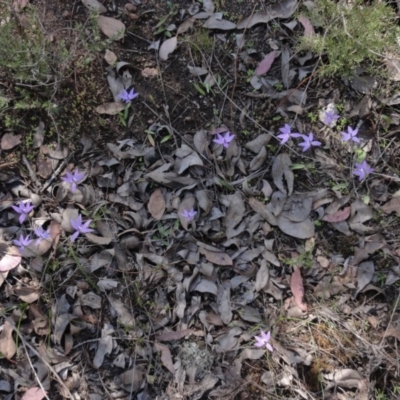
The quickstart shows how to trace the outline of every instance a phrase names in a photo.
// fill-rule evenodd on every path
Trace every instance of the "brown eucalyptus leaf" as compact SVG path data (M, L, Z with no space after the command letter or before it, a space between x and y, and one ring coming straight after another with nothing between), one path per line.
M128 326L135 326L135 319L133 315L129 310L128 307L126 307L122 301L112 295L109 295L108 298L112 306L116 311L122 324Z
M297 0L281 0L266 7L266 11L258 12L251 15L237 24L237 29L251 28L253 26L260 23L267 23L272 20L278 18L286 19L292 16L297 6Z
M257 156L252 159L250 163L250 171L254 171L260 169L264 164L267 158L267 151L265 147L262 147L260 151L257 155Z
M159 343L155 342L154 345L154 349L161 352L161 360L164 366L173 374L175 373L174 365L173 364L171 353L169 349L166 345Z
M245 211L245 206L243 198L240 192L236 192L233 196L232 194L230 201L224 221L224 226L226 227L226 231L227 239L229 239L237 235L234 230L237 225L242 221Z
M295 299L295 301L298 307L303 311L307 311L307 306L303 301L304 291L303 280L301 275L300 268L297 268L293 273L290 280L291 290Z
M301 222L293 222L281 215L277 220L277 225L282 231L290 236L300 239L307 239L314 236L315 230L315 226L313 222L308 218Z
M162 217L165 211L166 206L164 197L161 189L157 189L151 194L148 205L148 210L153 218L158 221L161 220Z
M263 218L270 224L276 226L277 224L277 220L274 214L269 210L265 204L254 198L250 198L248 202L252 209Z
M233 265L233 262L231 258L228 254L221 252L217 252L208 250L200 247L199 249L199 253L204 255L208 261L214 264L222 266L228 266Z
M181 34L186 32L193 27L194 21L194 19L192 18L188 18L178 27L177 31L177 35Z
M99 369L102 365L104 361L105 356L109 354L111 354L113 347L113 340L111 336L107 335L108 336L101 337L98 343L98 345L95 356L93 360L93 364L94 368Z
M269 279L269 271L266 260L261 260L261 265L257 273L256 277L255 286L255 290L258 292L262 290L267 284Z
M173 52L174 52L177 46L177 36L174 36L164 41L160 47L159 52L159 54L160 60L165 61L167 60L169 55Z
M374 275L375 271L374 263L371 261L367 261L369 262L364 262L358 265L357 274L357 288L356 292L354 296L355 296L370 283Z
M305 16L301 14L298 18L299 22L303 25L304 29L304 33L302 34L306 37L310 37L315 36L315 32L310 20Z
M305 194L302 195L298 194L293 194L285 203L283 211L280 215L294 222L301 222L308 218L311 212L313 200L312 197Z
M270 69L275 59L276 55L276 51L274 49L273 51L267 54L264 58L258 65L255 71L255 75L260 76L266 74Z
M217 305L219 314L224 324L227 325L231 322L233 314L232 312L230 294L231 287L229 282L225 281L218 287L217 301Z
M246 143L244 148L248 149L254 153L258 154L260 151L261 147L263 147L267 145L270 141L273 135L269 134L260 134L262 135L257 135L257 137L251 141Z
M347 207L346 207L342 210L340 210L334 213L329 215L325 215L322 219L327 222L335 222L333 223L344 221L350 216L351 207L349 206Z
M164 342L165 341L173 341L178 340L191 334L194 331L191 329L186 329L182 330L167 332L160 334L159 334L154 338L158 341Z
M22 400L42 400L45 396L46 398L46 392L44 392L42 388L38 387L35 387L31 388L26 391L21 399Z
M291 195L293 190L294 175L290 167L293 164L288 154L282 153L277 156L274 161L272 167L272 171L271 173L275 184L280 191L286 194ZM284 176L287 184L287 190L283 183L283 178Z
M133 368L122 373L118 378L119 382L123 385L126 390L127 391L131 393L139 390L141 386L144 376L144 371L142 366L138 365Z
M122 39L125 33L125 26L123 22L114 18L107 17L99 15L97 19L100 30L109 38L113 40L117 40Z

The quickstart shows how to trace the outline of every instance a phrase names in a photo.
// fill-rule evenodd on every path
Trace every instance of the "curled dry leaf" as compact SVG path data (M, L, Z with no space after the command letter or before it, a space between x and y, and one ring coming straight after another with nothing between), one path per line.
M274 51L272 51L264 57L264 59L260 62L255 71L256 76L260 76L266 74L270 69L274 61L276 56L276 52Z
M291 289L295 299L295 301L299 308L303 311L307 311L307 305L303 302L304 290L303 281L300 270L298 267L293 273L290 281Z
M278 189L283 193L290 195L292 194L294 181L294 175L290 167L293 164L288 154L282 153L277 156L274 161L272 167L272 174L273 180ZM283 178L284 176L287 184L287 190L283 183Z
M165 211L165 200L163 195L161 189L157 189L151 194L148 205L148 210L153 218L157 220L157 221L161 220L162 217Z
M98 16L98 25L100 29L107 37L111 39L116 40L122 39L125 33L125 27L124 23L117 19L103 16Z
M167 60L169 55L173 52L174 52L177 46L177 36L168 39L163 42L159 50L159 54L160 60L165 61Z

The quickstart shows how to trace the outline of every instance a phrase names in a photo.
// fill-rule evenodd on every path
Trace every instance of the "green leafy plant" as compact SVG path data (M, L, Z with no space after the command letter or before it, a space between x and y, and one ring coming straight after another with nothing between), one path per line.
M326 55L326 58L322 58L324 64L319 70L319 74L332 76L336 74L350 76L354 74L354 69L367 61L372 62L380 59L384 53L389 52L395 53L398 46L397 41L400 32L395 11L384 2L356 0L352 2L338 2L330 0L319 0L312 9L301 13L308 15L312 24L316 29L321 28L323 32L301 38L300 49L305 50L310 50L322 56ZM380 73L377 67L374 72Z

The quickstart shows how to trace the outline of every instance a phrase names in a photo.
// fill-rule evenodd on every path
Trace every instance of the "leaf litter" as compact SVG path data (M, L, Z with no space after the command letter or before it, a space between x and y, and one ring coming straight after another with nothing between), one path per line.
M152 117L148 119L149 140L141 142L135 138L107 142L100 152L98 144L86 136L79 151L89 178L73 193L53 178L45 195L33 211L43 226L50 228L50 238L26 246L21 252L10 244L14 234L32 234L29 224L1 234L0 284L14 321L22 320L21 333L26 338L48 336L41 344L41 356L48 364L39 375L47 391L56 373L73 393L88 382L73 363L84 351L93 369L106 372L105 381L91 387L90 399L101 398L102 386L120 398L128 395L146 399L149 391L196 398L232 395L246 384L246 374L264 384L262 391L283 387L306 398L313 385L309 380L305 391L299 371L304 366L315 368L327 399L337 387L365 392L365 382L371 375L364 369L336 368L322 357L333 347L327 338L336 338L338 344L349 343L349 355L334 353L342 366L354 366L352 359L372 346L351 317L353 305L368 299L368 292L378 289L381 255L397 262L400 252L376 224L376 209L392 217L399 215L396 196L384 199L342 195L335 187L328 191L324 182L316 183L305 160L286 148L273 153L276 135L264 130L249 141L227 123L213 119L211 128L180 134L169 121ZM234 44L243 52L237 62L240 73L251 67L259 77L251 82L270 100L290 100L277 108L286 120L308 107L306 93L292 86L298 70L290 46L269 41L270 53L252 59L248 38L269 21L283 19L285 29L298 29L292 19L297 3L290 0L266 5L266 11L257 11L238 23L226 20L212 0L194 4L176 20L177 36L169 37L173 25L169 21L157 53L164 66L148 62L146 68L159 68L158 78L184 54L185 38L197 29L199 21L222 44L230 37L217 31L245 30ZM100 115L121 117L126 107L118 96L138 80L135 67L107 50L105 60L109 65L105 76L111 93L96 109ZM68 150L55 144L50 145L43 134L37 141L42 156L39 176L47 178L64 170ZM397 339L396 316L384 311L382 318L371 307L353 311L362 314L375 334L388 341ZM10 229L15 220L9 205L29 197L30 186L22 178L18 190L10 177L0 178L3 185L4 222ZM217 92L222 84L213 66L193 58L189 68L191 80L206 75L205 87ZM20 350L12 326L5 319L1 326L1 353L10 360ZM252 349L256 326L271 332L274 352L266 365L263 360L265 350ZM74 232L72 222L82 213L96 232L81 236L75 248L69 245L68 236ZM108 38L117 39L126 29L119 19L97 16L101 30ZM39 296L52 282L63 282L49 301L51 313L47 314ZM225 134L227 125L236 138L227 147L213 145L213 133ZM333 298L344 317L331 311L322 313L313 295L323 302ZM270 78L280 59L284 92L276 91ZM304 335L291 317L303 319L311 328L313 344ZM314 36L314 28L304 14L299 17L305 36ZM25 395L33 396L38 384L30 375L24 383ZM13 150L19 143L19 136L5 136L3 150ZM105 9L98 1L85 1L83 5L99 13ZM399 280L400 272L393 265L386 285ZM393 366L382 347L378 348L383 365ZM313 63L313 55L306 55L298 64ZM245 127L248 110L241 113L240 125ZM29 308L21 311L15 306L21 300ZM107 370L110 363L118 370L114 375ZM394 324L384 328L389 316ZM171 108L163 107L168 120ZM344 250L335 244L344 239ZM295 128L304 132L301 120ZM259 370L253 376L249 364ZM230 365L220 368L225 357ZM333 160L329 167L340 168ZM166 142L156 141L165 134ZM41 360L32 352L37 364Z

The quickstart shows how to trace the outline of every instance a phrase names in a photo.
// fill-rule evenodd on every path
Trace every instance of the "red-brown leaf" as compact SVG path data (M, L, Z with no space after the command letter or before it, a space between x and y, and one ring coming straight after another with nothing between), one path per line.
M290 283L291 285L291 289L295 299L295 301L299 308L303 311L307 311L307 305L303 302L304 290L303 281L300 270L298 267L292 274Z
M333 223L338 222L344 221L345 220L350 216L351 208L349 205L348 207L346 207L342 210L340 210L334 213L329 215L325 215L323 218L324 221Z

